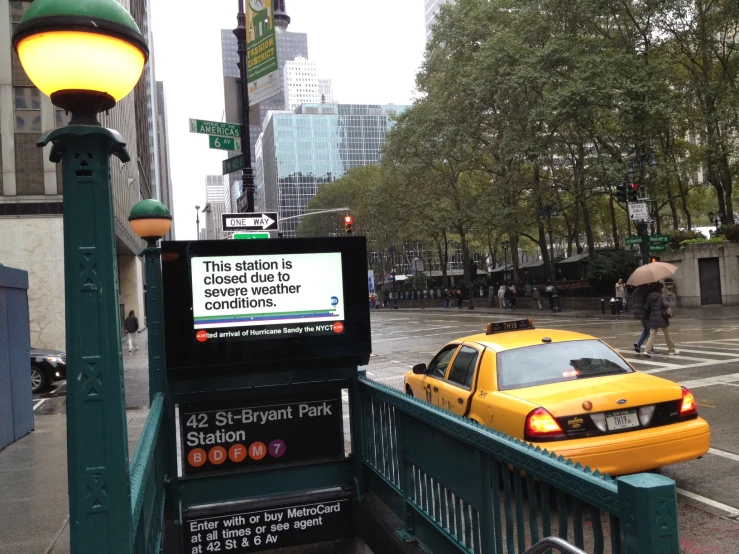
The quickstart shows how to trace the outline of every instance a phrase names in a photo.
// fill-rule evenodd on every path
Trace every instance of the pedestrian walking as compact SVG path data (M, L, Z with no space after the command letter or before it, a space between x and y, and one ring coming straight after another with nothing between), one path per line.
M513 292L512 287L507 285L504 292L504 298L508 309L511 310L513 309Z
M532 292L532 298L535 303L538 307L539 311L543 309L541 303L540 297L540 293L537 287L535 286L534 285Z
M501 309L503 309L507 307L506 298L505 299L506 286L502 285L501 285L498 291L497 296L498 294L499 305Z
M131 310L128 316L125 320L124 325L125 330L128 336L129 354L133 350L139 350L137 343L136 337L139 327L139 323L134 311L135 310Z
M553 309L553 300L554 288L550 281L548 282L544 292L547 297L549 301L550 307L550 309Z
M624 307L624 302L626 290L626 286L623 281L623 279L619 278L615 286L615 296L617 304L618 312L622 311Z
M652 356L651 350L654 344L658 330L662 329L667 346L669 355L679 355L680 351L676 349L669 330L670 325L669 321L672 317L672 313L670 309L670 305L662 293L664 286L662 283L656 283L653 290L647 297L645 304L645 312L650 322L648 322L650 330L644 354L647 358Z
M653 289L651 285L644 284L635 288L633 292L631 302L633 305L633 317L641 323L643 330L639 338L634 344L634 351L640 354L642 346L649 336L649 321L645 311L645 305L647 297Z
M512 310L516 308L517 293L517 289L515 285L511 285L510 288L512 294L511 295L511 308Z
M463 308L463 297L461 289L456 290L456 296L458 310Z
M450 306L450 294L448 289L444 289L443 293L444 303L444 308L449 308Z

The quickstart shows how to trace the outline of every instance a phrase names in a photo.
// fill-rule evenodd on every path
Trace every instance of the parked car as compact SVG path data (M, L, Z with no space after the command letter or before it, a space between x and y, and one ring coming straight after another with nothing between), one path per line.
M31 348L30 354L31 364L31 381L33 393L41 392L49 388L52 383L59 380L66 379L66 353L58 350L39 349Z

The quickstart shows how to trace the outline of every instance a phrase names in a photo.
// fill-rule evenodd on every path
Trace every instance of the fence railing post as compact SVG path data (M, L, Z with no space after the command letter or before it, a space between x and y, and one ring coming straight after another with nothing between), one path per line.
M627 554L649 553L654 554L679 554L680 550L679 539L677 502L675 481L664 476L651 474L638 474L621 477L617 480L618 494L620 505L620 513L622 553Z

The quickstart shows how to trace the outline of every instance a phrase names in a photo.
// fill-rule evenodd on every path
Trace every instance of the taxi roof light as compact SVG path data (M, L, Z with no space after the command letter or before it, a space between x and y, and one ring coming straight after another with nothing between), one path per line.
M554 418L546 409L540 407L531 411L526 418L525 429L525 439L531 441L551 440L565 438L565 435L560 426Z
M508 321L487 323L486 330L486 335L519 330L530 330L535 329L532 318Z
M694 396L687 388L681 386L682 390L682 400L679 415L682 417L697 414L697 410L695 401Z

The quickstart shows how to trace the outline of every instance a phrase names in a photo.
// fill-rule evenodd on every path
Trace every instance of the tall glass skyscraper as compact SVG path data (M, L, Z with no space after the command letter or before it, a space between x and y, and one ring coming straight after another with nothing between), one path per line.
M440 6L446 2L454 3L454 0L425 0L424 4L425 16L426 42L430 40L432 33L432 28L436 21L436 14L438 13Z
M379 164L381 146L388 132L394 124L393 117L407 110L407 105L304 104L295 112L270 112L256 145L255 204L258 210L278 211L280 219L302 214L311 198L316 194L322 184L340 178L348 169L364 165ZM283 237L295 237L299 219L292 219L280 224Z

